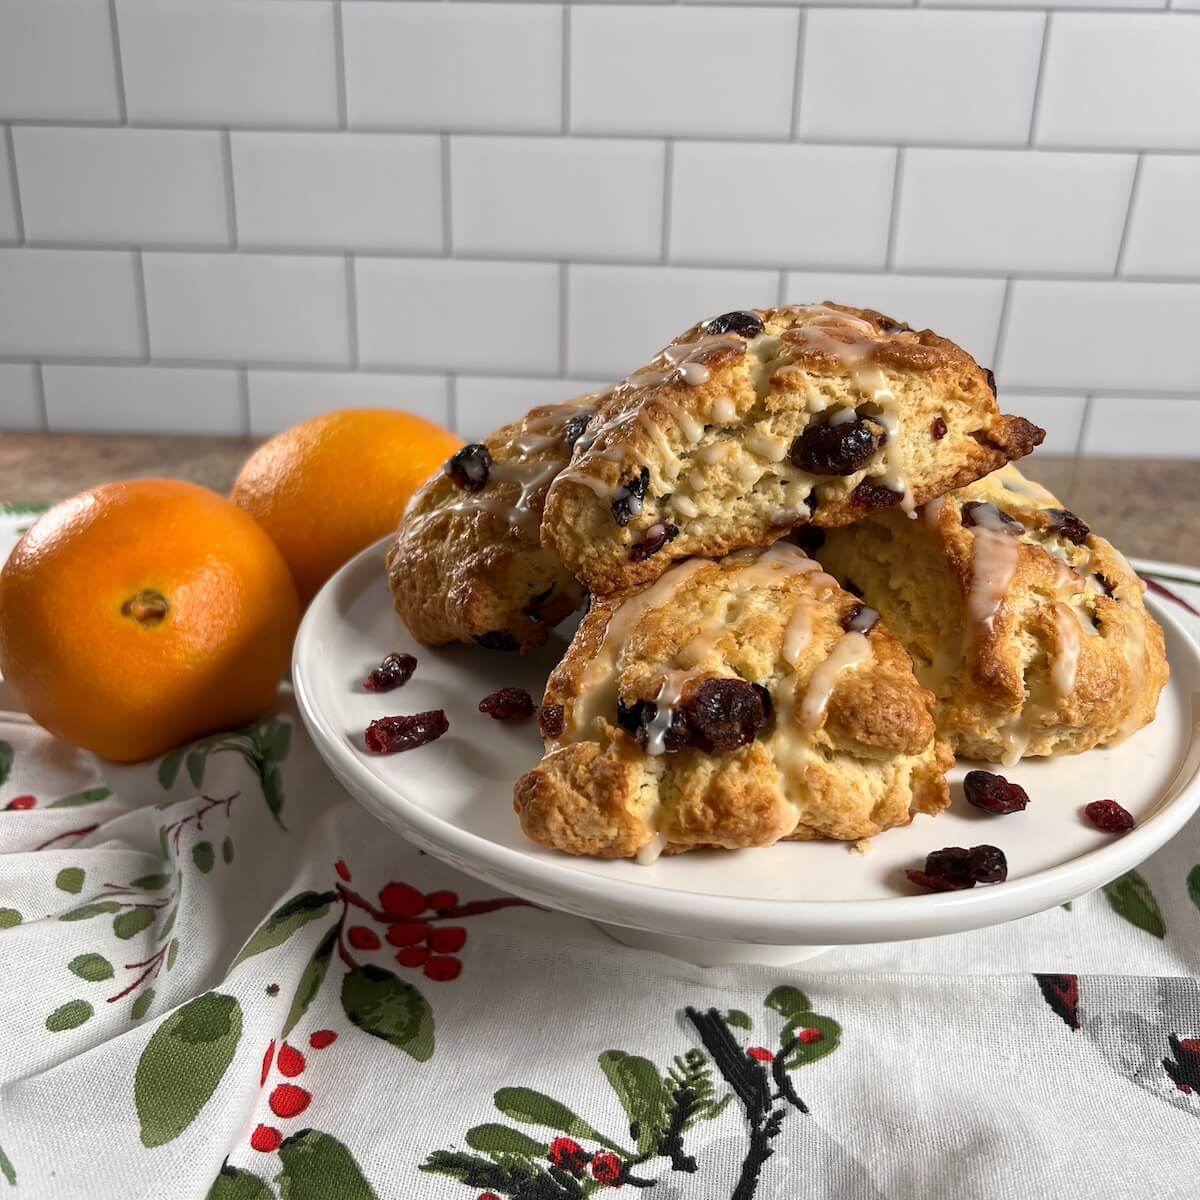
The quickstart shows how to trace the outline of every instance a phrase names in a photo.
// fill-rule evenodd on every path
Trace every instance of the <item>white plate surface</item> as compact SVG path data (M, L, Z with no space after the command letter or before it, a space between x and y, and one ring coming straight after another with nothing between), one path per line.
M292 674L302 713L321 754L342 783L381 820L453 867L541 904L600 921L658 933L713 940L781 945L875 942L956 932L1018 918L1087 893L1135 866L1178 831L1200 802L1200 652L1163 605L1150 596L1149 606L1164 627L1172 675L1153 724L1118 747L1052 760L1027 760L1003 773L1026 788L1032 800L1025 812L996 818L968 807L962 796L960 780L970 763L952 772L952 806L937 818L918 817L912 825L877 836L868 855L852 854L844 843L812 842L733 852L696 852L662 859L653 866L575 858L538 848L523 837L511 805L511 783L539 759L541 745L534 720L503 724L477 712L478 700L500 686L524 686L536 698L566 643L561 634L529 658L463 646L433 649L415 644L393 609L385 582L382 542L351 561L326 585L308 610L296 643ZM936 847L995 843L1008 855L1008 882L955 893L914 895L903 873ZM445 708L450 731L435 743L393 756L369 755L361 733L374 717ZM390 651L412 652L420 664L406 687L383 696L365 692L360 681ZM1080 817L1083 804L1106 796L1119 800L1139 820L1136 830L1117 839L1095 830Z

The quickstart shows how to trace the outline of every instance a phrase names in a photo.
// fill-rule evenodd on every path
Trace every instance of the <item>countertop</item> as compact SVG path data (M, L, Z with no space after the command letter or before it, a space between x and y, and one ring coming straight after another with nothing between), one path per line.
M1051 489L1067 505L1128 555L1200 566L1200 463L1192 460L1149 460L1137 458L1059 458L1036 454L1020 463L1022 471ZM94 484L115 479L164 475L190 480L224 492L229 488L242 461L258 442L243 438L160 435L85 435L0 432L0 502L50 503Z

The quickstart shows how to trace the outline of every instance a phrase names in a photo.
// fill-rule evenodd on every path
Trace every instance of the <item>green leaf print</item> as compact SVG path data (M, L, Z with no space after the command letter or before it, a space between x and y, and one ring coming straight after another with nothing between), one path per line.
M130 883L130 887L151 891L161 890L170 880L170 875L163 873L155 873L139 877Z
M307 1128L285 1139L278 1150L284 1169L274 1178L283 1200L378 1200L376 1193L365 1178L348 1148L332 1135Z
M86 953L77 956L69 962L68 969L78 977L90 982L97 982L112 978L114 974L114 970L108 959L97 953Z
M131 1015L134 1020L139 1020L143 1017L149 1009L155 996L155 989L148 989L136 998L131 1008Z
M11 908L0 908L0 930L16 927L22 923L22 916L19 911Z
M748 1014L741 1010L732 1009L725 1013L725 1017L726 1023L730 1026L750 1030L753 1026L752 1020Z
M325 935L311 957L302 974L281 1032L281 1037L286 1037L300 1020L319 991L325 979L337 938L338 928L335 924Z
M272 1188L262 1179L252 1172L243 1168L238 1168L226 1163L222 1167L206 1196L206 1200L275 1200L275 1194Z
M134 1077L134 1101L140 1125L142 1143L148 1147L163 1145L178 1136L193 1121L212 1096L232 1060L242 1032L242 1013L236 998L211 991L197 997L167 1017L153 1033L141 1055Z
M181 746L167 753L160 762L158 770L158 781L163 790L168 790L173 787L179 773L187 747Z
M538 1141L519 1131L498 1123L485 1123L469 1129L465 1135L466 1144L473 1149L491 1154L517 1154L529 1158L541 1158L546 1156L549 1150L549 1144Z
M85 872L82 868L74 867L61 869L56 876L55 882L57 889L73 894L78 894L82 889L85 878Z
M73 1029L81 1025L91 1018L94 1012L93 1006L87 1001L77 998L62 1005L46 1017L45 1026L50 1032L58 1032Z
M202 873L210 872L215 862L215 853L212 844L205 839L196 843L192 848L192 858L197 869Z
M422 993L390 971L372 964L365 964L346 973L342 980L341 1001L347 1018L360 1029L389 1043L421 1062L427 1061L434 1053L434 1024L431 1008Z
M234 857L234 844L230 836L224 836L222 844L222 858L225 864L232 864Z
M438 1150L431 1153L418 1169L424 1172L448 1176L478 1191L482 1188L513 1197L522 1195L537 1196L535 1189L540 1185L541 1175L531 1164L520 1159L507 1159L502 1165L480 1155ZM560 1188L551 1191L542 1186L541 1194L556 1200L565 1194ZM581 1188L576 1195L586 1195Z
M599 1064L629 1118L629 1123L638 1127L638 1150L642 1153L652 1153L657 1147L667 1123L672 1099L657 1068L650 1060L618 1050L606 1050L599 1055Z
M231 964L231 968L248 958L280 945L306 924L325 915L336 896L334 892L316 892L309 890L293 896L271 914L248 940Z
M811 1009L811 1004L807 996L797 988L787 985L780 985L773 989L764 1000L764 1006L773 1009L786 1019L790 1019L800 1013Z
M11 1162L5 1154L0 1148L0 1173L10 1186L16 1186L16 1172Z
M1192 868L1187 877L1187 888L1189 896L1192 902L1196 907L1200 908L1200 863Z
M111 900L103 900L88 903L60 915L58 919L62 921L76 921L83 920L107 913L118 912L122 906L119 902Z
M178 910L178 904L169 911L162 926L156 935L156 939L160 942L166 939L174 927L176 921Z
M146 907L138 907L122 913L113 919L113 929L116 936L123 940L128 940L154 923L157 914L154 909Z
M173 968L178 954L179 942L177 938L171 940L168 949L166 957L166 968L169 972Z
M12 745L6 741L0 740L0 786L6 783L10 775L14 759L14 751Z
M237 731L215 735L170 753L160 762L159 781L164 788L172 787L178 774L181 760L185 765L189 778L196 789L202 786L209 757L221 753L237 753L258 776L263 797L271 814L281 828L285 828L281 816L284 803L283 783L278 764L284 761L289 753L292 729L289 723L279 718L270 718Z
M107 798L112 794L109 788L101 786L89 789L72 794L52 802L48 807L53 809L60 808L68 808L85 806L97 803Z
M816 1061L837 1049L842 1035L841 1026L833 1019L810 1012L804 1012L796 1016L786 1024L780 1036L780 1043L783 1047L795 1036L805 1030L815 1030L822 1036L818 1039L801 1042L794 1047L785 1061L785 1066L790 1070Z
M1165 936L1166 928L1158 905L1145 879L1136 871L1131 871L1103 887L1109 905L1117 914L1134 925L1160 939Z
M538 1125L567 1133L575 1137L596 1142L618 1153L624 1153L621 1147L606 1138L566 1106L544 1093L524 1087L500 1088L493 1097L496 1108L509 1118L528 1124Z

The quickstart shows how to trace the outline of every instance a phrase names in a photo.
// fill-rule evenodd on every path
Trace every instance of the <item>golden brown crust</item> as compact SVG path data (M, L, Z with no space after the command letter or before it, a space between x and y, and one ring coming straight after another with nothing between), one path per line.
M769 544L800 524L835 527L854 522L882 504L918 505L994 470L1038 445L1044 433L1028 421L999 413L989 376L959 347L927 330L918 332L873 311L828 304L748 311L730 332L720 320L695 325L602 401L593 424L548 494L541 534L543 545L564 562L591 591L603 594L654 579L675 560L694 555L717 557L739 548ZM837 474L816 470L810 457L796 450L800 435L844 418L856 419L875 440L866 453L837 464Z
M763 552L743 551L720 560L680 563L653 585L596 599L546 688L544 703L562 714L561 732L549 739L543 762L516 782L513 802L527 836L539 843L568 853L620 858L657 843L672 853L701 846L735 848L817 837L857 840L910 821L915 812L936 813L948 803L949 751L933 737L932 697L916 684L906 652L878 622L865 633L843 628L861 605L795 547L785 543ZM713 745L698 702L715 679L754 707L754 684L769 697L752 732L726 748Z
M1168 673L1161 630L1143 607L1143 585L1126 561L1105 539L1070 522L1060 501L1010 466L928 505L917 522L892 512L876 514L858 525L830 532L817 557L840 580L861 589L911 654L921 682L938 696L937 727L961 756L994 760L1081 752L1101 744L1113 744L1151 721ZM971 505L990 505L1020 523L1020 529L976 510Z

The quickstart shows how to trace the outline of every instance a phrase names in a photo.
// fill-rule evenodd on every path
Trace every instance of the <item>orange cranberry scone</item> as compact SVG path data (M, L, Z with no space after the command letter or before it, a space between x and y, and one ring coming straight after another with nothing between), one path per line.
M598 397L586 396L569 403L535 408L521 420L497 430L484 441L463 447L412 497L387 556L389 582L396 607L416 640L432 645L458 641L479 643L491 649L524 651L543 644L550 629L578 607L582 592L571 574L539 544L538 531L547 488L570 457L572 445L592 417Z
M908 521L894 513L879 513L854 526L826 532L825 545L815 552L825 567L874 606L911 655L918 679L938 697L937 729L961 756L1012 763L1021 757L1080 753L1100 744L1114 744L1151 721L1168 674L1162 631L1143 606L1144 586L1122 555L1043 488L1011 466L925 505L919 521Z
M931 696L916 683L907 654L877 618L792 543L782 542L764 551L742 550L718 560L693 559L672 566L656 583L594 599L563 660L549 678L540 719L547 750L540 764L515 784L514 805L526 834L539 844L572 854L651 861L663 850L768 846L782 839L861 839L947 806L948 749L935 739Z
M658 577L674 560L696 555L716 557L735 549L769 544L799 525L837 526L853 522L875 509L894 506L907 510L996 469L1040 444L1044 432L1024 419L1000 414L991 377L956 345L928 331L917 332L881 314L827 303L727 313L691 328L606 397L547 496L541 534L543 543L594 593L607 593Z

